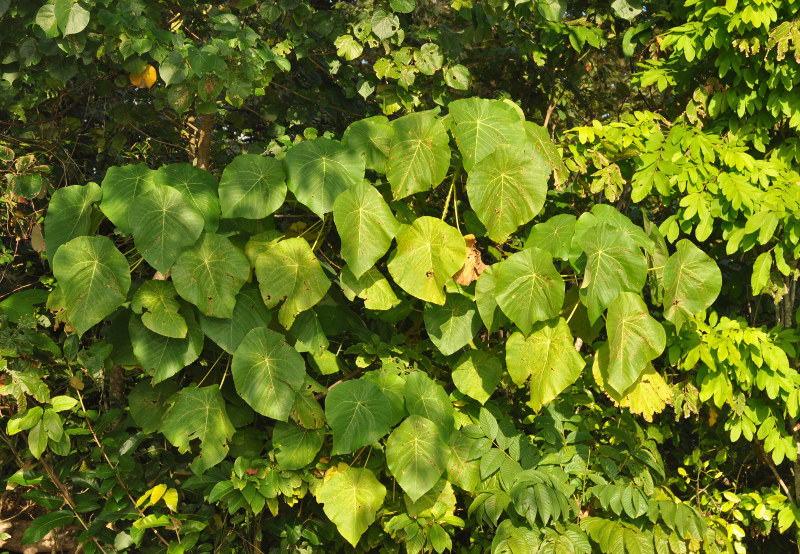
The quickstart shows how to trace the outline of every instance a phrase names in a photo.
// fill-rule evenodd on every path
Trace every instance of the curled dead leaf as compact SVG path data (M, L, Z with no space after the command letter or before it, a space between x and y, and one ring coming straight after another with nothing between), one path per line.
M464 236L468 252L466 260L463 267L455 274L454 278L457 283L463 286L467 286L478 278L487 266L482 261L481 254L476 244L476 239L474 235L470 234Z

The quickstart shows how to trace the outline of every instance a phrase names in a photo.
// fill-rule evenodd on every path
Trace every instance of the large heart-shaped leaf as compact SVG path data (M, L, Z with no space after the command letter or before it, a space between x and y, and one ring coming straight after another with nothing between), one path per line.
M498 305L496 295L496 272L497 264L491 266L487 266L478 279L475 290L475 300L479 314L489 332L496 332L504 323L508 323L508 320Z
M396 199L403 198L412 194L430 189L442 181L447 174L450 162L449 138L442 122L436 116L436 112L432 110L407 115L393 121L394 132L386 165L386 175Z
M271 314L264 304L259 292L254 286L248 284L243 287L236 296L234 309L231 318L214 318L200 314L200 323L204 333L219 346L230 354L234 353L245 336L252 330L259 327L267 327L271 319Z
M286 421L294 404L295 392L300 391L306 374L304 360L286 341L283 336L266 328L256 328L249 332L242 341L234 354L231 366L232 375L237 392L255 411L268 417L282 421Z
M294 320L299 313L313 306L322 299L330 286L330 283L308 243L302 238L296 237L279 242L270 248L256 260L256 272L263 300L268 307L272 308L285 299L279 313L279 321L286 328L290 328Z
M220 215L220 203L218 190L219 186L217 180L211 173L184 163L161 166L155 173L153 177L155 184L159 185L171 186L180 192L187 204L199 212L203 217L205 230L209 232L217 231Z
M137 196L129 207L128 218L128 225L133 235L138 251L149 264L162 273L166 273L181 253L195 242L203 230L204 222L202 215L186 203L180 192L175 189L161 185L154 185L145 192Z
M500 145L509 145L521 148L525 145L526 139L525 129L519 115L511 105L502 101L474 98L455 100L449 104L448 109L455 123L453 133L462 155L463 168L468 172L472 171L473 166L492 153Z
M316 492L317 501L323 504L323 509L326 515L336 526L338 531L354 548L362 535L375 520L377 511L381 506L386 494L386 489L369 469L349 467L336 470L331 470L332 475L328 475Z
M386 444L386 461L390 471L406 494L414 501L418 499L434 486L446 468L450 452L449 448L443 437L440 427L432 421L418 415L410 415L390 435Z
M89 183L83 186L75 185L60 188L54 192L49 203L45 220L45 234L48 259L52 261L59 247L74 238L87 235L91 232L93 204L101 199L101 188L95 183Z
M342 143L350 150L361 156L365 161L366 169L373 170L384 173L392 138L394 134L394 128L385 116L376 116L353 122L345 131L342 138Z
M367 380L359 379L342 382L330 389L325 400L325 413L328 423L333 431L333 444L332 455L348 454L363 446L372 444L388 433L390 428L392 411L389 401L377 385Z
M440 427L443 436L446 441L454 427L454 410L447 393L442 386L438 384L425 373L421 371L415 371L410 374L406 380L404 391L404 397L406 408L409 414L422 416Z
M527 338L520 333L514 333L508 340L506 346L506 362L509 374L516 385L521 385L530 377L530 406L538 412L544 404L554 399L580 376L585 362L574 347L574 341L567 323L562 317L558 319L536 324L532 332Z
M398 225L392 212L377 189L365 181L361 181L338 196L333 204L333 215L337 230L341 239L341 254L355 277L360 277L369 269L387 252L395 235Z
M58 281L63 294L66 317L79 336L109 315L125 301L131 282L127 260L115 247L113 242L105 236L90 237L82 236L71 240L59 248L53 260L53 273Z
M454 353L471 342L481 326L481 322L475 302L459 294L448 294L444 305L426 304L424 311L424 319L425 327L429 337L436 347L446 356Z
M64 37L70 35L79 33L85 29L90 20L90 12L79 3L72 0L55 0L54 7L54 14L59 28Z
M483 404L488 400L500 382L503 366L497 354L484 350L469 350L458 361L451 375L454 384L459 391Z
M109 168L104 179L101 184L102 196L100 207L103 212L123 233L127 234L131 232L128 216L129 209L136 197L153 188L154 184L154 172L143 164L136 164Z
M442 288L463 265L467 255L466 244L459 231L434 217L420 217L399 237L397 250L394 256L389 262L388 269L395 282L408 293L418 298L440 305L444 304L446 298Z
M278 422L274 425L272 443L276 451L276 459L282 471L300 470L313 462L323 443L324 431L317 429L307 429L290 422Z
M180 304L176 297L177 293L171 281L151 280L144 283L137 289L131 301L131 310L137 314L142 314L142 322L146 328L165 337L178 338L186 338L187 328L186 320L179 314Z
M364 159L357 153L344 147L337 141L321 137L299 143L289 150L284 160L288 181L288 186L298 200L320 217L333 210L335 199L347 189L363 180L365 168Z
M547 162L554 174L556 186L558 186L565 181L568 175L568 171L556 146L550 138L547 128L531 122L525 121L524 125L527 138L526 149L530 149L542 156Z
M182 452L188 452L190 448L190 441L196 438L200 439L200 455L189 465L193 472L198 475L222 461L228 451L228 444L235 430L227 414L223 398L217 385L200 388L188 387L178 392L173 398L173 403L166 415L160 429L161 433Z
M187 327L187 334L185 338L170 338L154 332L145 327L140 317L131 316L129 322L129 332L134 354L139 363L152 378L152 383L158 383L174 375L193 362L198 358L202 350L204 339L202 331L197 323L192 309L180 309L179 314L186 323Z
M526 153L523 149L507 145L500 145L494 151L475 165L467 180L467 193L472 207L487 230L488 236L496 242L502 242L521 225L529 221L540 212L544 204L550 168L542 157L535 153Z
M565 293L565 287L561 276L555 268L549 253L538 248L528 248L511 256L498 265L495 271L496 279L495 291L498 304L504 313L526 334L530 333L534 323L551 319L557 316L563 304Z
M722 280L720 271L716 263L707 255L688 240L684 239L677 243L677 250L666 262L663 273L663 283L665 291L664 300L664 317L675 325L677 332L688 318L701 312L710 306L717 297L721 289Z
M223 218L241 217L251 219L262 219L274 212L283 204L287 189L285 182L286 178L282 163L274 158L251 154L240 154L223 171L219 186L219 197Z
M581 302L588 308L589 318L592 323L598 319L604 310L623 291L641 291L647 278L647 262L637 245L628 235L606 223L602 223L580 236L579 243L587 258L584 278L580 291Z
M250 274L250 265L244 254L240 251L226 238L218 234L205 233L195 245L180 255L172 269L172 278L178 293L185 299L194 304L208 317L232 318L236 295Z
M383 311L388 310L400 303L388 280L373 266L357 280L346 265L342 270L340 281L344 295L352 302L356 296L364 300L364 307L371 310Z
M649 363L663 352L666 344L666 334L661 324L649 315L646 304L639 295L623 291L609 306L606 325L609 349L609 364L606 372L608 376L607 383L612 389L622 396L629 387L635 384Z
M567 260L571 258L572 250L572 242L575 229L576 220L575 216L568 214L561 214L553 217L545 222L534 225L525 244L526 247L536 247L550 252L553 257Z

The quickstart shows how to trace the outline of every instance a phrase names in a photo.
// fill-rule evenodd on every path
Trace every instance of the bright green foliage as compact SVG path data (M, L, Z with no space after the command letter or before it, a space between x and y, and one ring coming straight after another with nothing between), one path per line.
M137 164L120 167L109 168L101 184L102 196L100 207L106 217L110 220L124 233L130 233L131 229L128 216L130 208L136 198L154 187L154 172L143 164Z
M143 284L138 288L131 301L131 310L137 314L142 314L142 322L149 330L164 336L174 338L185 338L187 330L186 320L179 314L180 304L177 298L177 293L172 282L166 281L152 280Z
M234 429L226 413L224 400L217 387L210 386L202 388L184 388L172 398L172 404L165 414L160 430L169 441L180 450L185 451L189 449L190 441L196 438L200 439L200 455L194 459L190 467L197 474L202 474L206 469L219 463L228 451L228 442L233 434Z
M526 337L519 333L514 333L509 339L507 345L507 365L509 374L516 385L522 385L530 376L530 405L536 411L540 410L542 405L552 400L579 377L585 363L574 347L574 340L568 326L564 320L560 319L543 322L535 325L532 332Z
M525 133L521 118L512 106L501 101L494 101L476 98L453 101L448 107L455 123L453 133L462 155L464 169L470 173L476 164L494 152L500 144L506 144L521 149L525 143Z
M254 410L263 415L285 422L294 404L294 392L299 391L304 382L305 372L305 363L302 357L290 346L285 343L281 335L265 328L254 328L243 339L234 353L231 370L237 392Z
M391 410L388 399L375 384L367 380L361 379L342 383L330 390L325 399L325 416L333 432L333 454L348 454L363 446L369 445L388 434L391 422Z
M255 219L266 217L278 209L283 203L287 189L285 181L286 177L281 163L272 158L248 154L238 155L224 170L219 185L219 201L223 217L241 217Z
M454 419L454 413L452 405L443 387L435 382L423 372L413 372L406 380L404 390L405 405L409 414L420 416L436 424L440 428L445 439L449 436L453 429Z
M364 158L366 170L384 171L394 131L394 127L385 116L375 116L354 122L346 129L343 135L342 142L349 150L361 154Z
M483 404L490 398L500 381L502 373L502 362L491 352L476 350L470 350L460 358L452 374L453 383L459 391Z
M323 434L321 430L315 429L307 429L290 422L277 422L274 428L272 440L276 450L276 458L281 467L287 470L298 470L312 463L323 444Z
M449 140L444 126L432 111L406 115L394 121L392 125L394 129L386 165L386 176L391 186L395 198L402 198L415 193L428 190L442 181L446 176L450 160Z
M498 304L504 313L526 334L530 333L534 323L550 319L558 314L564 301L565 287L560 275L554 268L551 257L546 251L536 248L528 248L509 257L498 266L496 273L495 293Z
M443 439L441 428L433 422L418 415L412 415L405 420L391 433L386 444L387 465L398 483L414 502L433 487L445 469L449 449Z
M333 210L334 202L340 194L361 181L364 175L364 160L351 150L347 149L338 142L327 138L317 138L299 144L291 149L284 160L289 188L298 200L320 217Z
M679 332L682 325L688 318L701 312L710 306L717 297L721 289L722 279L720 271L716 264L703 252L687 240L681 240L676 245L677 250L667 261L663 271L665 318L672 322Z
M317 491L317 499L323 504L325 513L336 525L340 533L354 546L358 543L359 539L376 517L376 513L382 504L386 494L386 488L378 481L370 470L348 467L334 472Z
M444 355L449 355L454 353L471 342L473 338L481 326L480 320L475 303L460 294L449 294L444 305L426 304L424 311L424 323L430 339Z
M466 257L466 249L464 240L458 231L439 220L429 217L420 217L398 238L396 254L388 263L389 271L396 283L408 293L423 300L441 305L445 303L446 297L443 291L444 286L463 264Z
M209 232L215 232L218 228L220 213L220 200L217 180L212 174L187 164L171 164L159 167L153 175L153 180L156 185L164 185L172 187L178 190L187 204L199 212L203 216L205 229Z
M58 190L52 196L45 221L46 242L49 259L53 259L59 247L74 238L91 234L93 205L100 200L100 189L96 183L89 183L82 186L76 185L65 187Z
M204 337L200 328L195 319L194 312L189 309L184 309L177 314L186 323L187 331L183 338L173 338L151 330L144 323L145 317L131 316L128 329L133 352L141 367L145 369L152 378L154 383L160 382L174 375L193 362L199 357L204 341Z
M124 302L131 282L130 275L125 258L114 246L113 242L105 237L78 237L69 241L59 249L53 261L53 272L63 287L64 303L67 318L79 336L112 313L116 308Z

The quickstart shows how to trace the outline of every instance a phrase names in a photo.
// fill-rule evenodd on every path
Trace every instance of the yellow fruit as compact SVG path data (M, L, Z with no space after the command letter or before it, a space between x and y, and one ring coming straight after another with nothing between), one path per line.
M157 79L157 73L155 68L151 65L147 65L144 71L139 74L130 73L129 78L132 85L141 88L147 87L149 89L154 85Z

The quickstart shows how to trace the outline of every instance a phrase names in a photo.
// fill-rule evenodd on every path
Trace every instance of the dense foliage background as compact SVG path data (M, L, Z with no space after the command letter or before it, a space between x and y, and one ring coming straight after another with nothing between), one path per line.
M237 0L219 5L185 0L0 0L0 166L3 172L0 262L0 551L83 547L86 552L572 552L645 553L795 551L800 527L800 384L796 303L800 236L800 18L799 0L574 1L548 0L355 1Z

